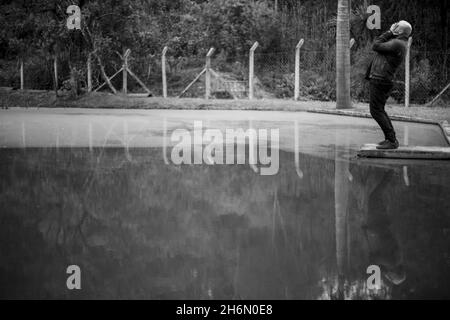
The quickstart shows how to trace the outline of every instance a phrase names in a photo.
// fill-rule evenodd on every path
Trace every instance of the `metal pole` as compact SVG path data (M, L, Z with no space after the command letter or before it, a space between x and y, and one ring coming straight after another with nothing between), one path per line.
M92 58L91 57L91 53L88 54L87 67L87 78L88 92L91 92L92 90L92 73L91 62Z
M304 43L304 39L301 39L297 45L296 47L295 60L295 88L294 99L297 101L299 98L300 84L300 50L302 46Z
M408 40L407 49L405 60L405 106L407 109L410 105L410 51L412 42L412 38L411 36Z
M206 58L206 64L205 83L205 99L209 99L211 94L211 73L210 68L211 70L211 57L215 50L216 49L212 48L208 51Z
M20 62L20 87L23 92L24 89L24 66L23 59L21 59Z
M122 90L124 94L127 94L127 80L128 70L127 61L127 57L126 53L124 53L123 58L123 69L122 73L123 77L123 86Z
M55 95L58 96L58 76L57 61L57 57L55 54L54 61L54 85Z
M168 47L166 46L163 48L161 61L162 71L162 79L163 93L163 97L166 98L167 98L167 87L166 68L166 54L168 50Z
M353 37L350 41L350 50L352 48L355 43L355 39Z
M259 45L258 41L257 43L256 41L253 46L252 46L250 50L249 65L249 99L253 99L254 97L254 53L257 48Z

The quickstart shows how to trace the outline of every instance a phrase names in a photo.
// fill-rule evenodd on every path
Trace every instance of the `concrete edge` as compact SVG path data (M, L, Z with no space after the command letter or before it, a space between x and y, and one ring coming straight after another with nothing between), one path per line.
M450 135L447 131L450 126L447 121L438 121L427 119L403 116L396 116L394 115L389 117L395 121L408 122L426 124L437 125L441 130L445 139L450 147ZM314 113L334 115L348 116L352 117L367 118L371 119L372 118L370 114L359 112L351 111L335 110L331 110L309 109L305 111L309 113Z
M447 142L449 145L450 147L450 131L447 130L447 128L450 129L450 127L446 121L442 122L438 122L438 124L442 131L445 138L446 138Z

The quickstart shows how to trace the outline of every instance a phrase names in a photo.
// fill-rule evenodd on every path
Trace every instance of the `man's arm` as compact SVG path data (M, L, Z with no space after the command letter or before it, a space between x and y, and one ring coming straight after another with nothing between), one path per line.
M396 43L391 41L389 41L395 37L391 31L387 31L375 39L372 49L377 52L382 53L395 53L398 51L398 47Z

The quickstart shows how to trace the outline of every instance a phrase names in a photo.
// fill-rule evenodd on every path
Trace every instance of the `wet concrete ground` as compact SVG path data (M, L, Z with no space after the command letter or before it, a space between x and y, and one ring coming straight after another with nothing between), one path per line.
M298 112L244 111L140 110L56 109L13 109L0 111L0 146L7 147L69 147L115 147L125 144L129 147L157 147L162 145L163 130L165 123L168 131L184 128L189 129L193 127L195 121L202 121L204 127L223 130L227 128L278 128L280 132L280 149L293 151L295 126L298 128L299 140L302 150L315 153L318 146L347 145L356 150L364 143L375 143L384 139L374 120L359 118ZM394 122L399 141L403 144L427 146L448 146L441 130L435 125Z
M43 109L33 110L14 109L0 112L0 259L0 298L129 298L174 299L381 299L450 298L450 214L450 164L445 161L394 161L355 159L356 152L362 144L381 141L381 134L373 120L304 113L233 111L204 111ZM223 132L231 128L279 129L279 169L273 176L260 175L262 165L250 166L249 147L245 149L246 165L177 165L168 160L174 144L169 137L178 129L194 130L194 121L201 121L204 127L218 129ZM411 144L431 146L446 146L440 128L430 125L394 122L400 140ZM82 268L82 291L69 291L66 287L66 267L72 263ZM372 265L380 266L382 274L380 289L367 290L367 268Z

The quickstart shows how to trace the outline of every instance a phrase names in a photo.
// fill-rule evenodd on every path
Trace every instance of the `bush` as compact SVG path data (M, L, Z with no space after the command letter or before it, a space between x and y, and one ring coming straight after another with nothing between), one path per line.
M412 71L411 77L411 81L410 98L411 102L419 104L424 104L430 100L430 93L432 89L432 85L434 76L430 66L430 63L428 59L423 59L418 62L416 66Z
M275 19L273 19L275 12L266 2L239 0L211 0L204 4L202 10L202 20L201 22L203 30L208 30L206 36L210 45L226 53L227 57L234 60L238 57L247 55L249 49L255 40L260 42L262 51L269 48L276 51L279 46L280 32Z
M0 86L6 87L10 87L19 88L20 86L20 78L17 60L13 60L9 61L5 60L0 60Z

